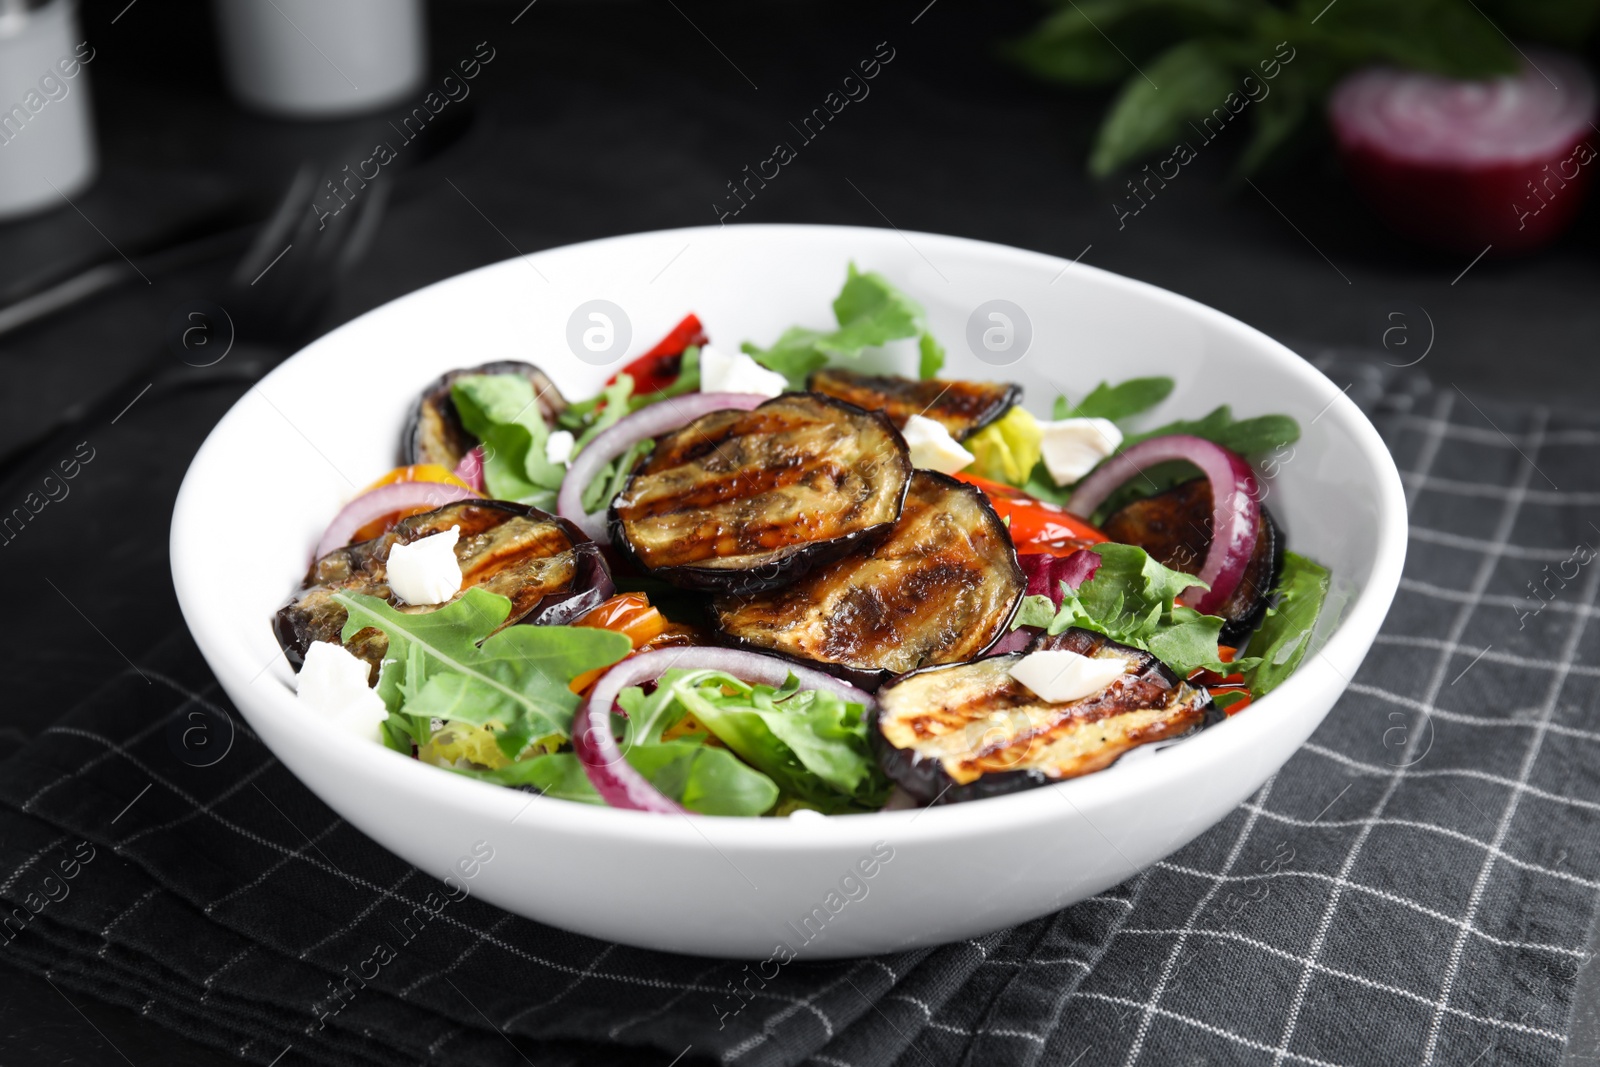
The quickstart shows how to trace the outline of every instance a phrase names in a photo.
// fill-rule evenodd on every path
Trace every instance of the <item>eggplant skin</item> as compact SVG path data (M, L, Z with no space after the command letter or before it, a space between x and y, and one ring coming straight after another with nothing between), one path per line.
M550 379L537 366L517 361L497 361L470 368L461 368L447 372L423 390L411 409L402 432L402 459L405 464L432 463L452 471L478 441L462 424L451 396L451 386L458 378L475 375L516 375L526 377L532 386L542 415L548 425L567 407L567 403Z
M903 439L884 416L816 394L790 392L748 410L714 411L660 438L609 508L611 540L621 555L647 573L682 588L747 594L790 584L814 568L881 539L898 520L913 468Z
M775 652L837 673L865 688L874 689L893 676L928 665L957 662L978 656L1006 633L1028 584L1008 533L982 491L940 473L919 469L913 473L899 520L882 542L811 572L797 582L777 590L746 596L723 595L714 600L713 612L728 643L762 652Z
M1192 574L1200 570L1212 538L1211 524L1212 496L1208 479L1197 478L1155 495L1129 503L1108 517L1102 528L1110 540L1142 547L1153 559L1167 567ZM1221 635L1222 643L1237 645L1261 623L1282 569L1285 546L1282 530L1268 510L1262 505L1260 530L1250 560L1235 592L1216 613L1227 621Z
M1072 628L1055 637L1040 635L1025 652L918 670L881 689L872 740L881 767L889 777L924 804L960 802L1032 788L1102 770L1137 746L1181 736L1222 719L1206 690L1183 681L1152 655L1084 629ZM1096 658L1120 658L1126 663L1124 674L1101 692L1079 700L1054 704L1043 701L1009 675L1009 669L1024 656L1040 649L1065 649Z
M334 592L365 594L383 598L403 613L425 613L437 607L406 605L393 596L386 582L386 561L391 547L460 526L456 555L463 574L462 589L477 586L507 597L513 603L505 625L521 622L560 624L571 620L610 595L611 580L598 547L569 522L528 506L498 500L461 501L404 519L378 538L334 550L313 563L300 588L274 616L273 631L291 664L298 670L312 641L339 642L348 612L331 598ZM375 666L380 665L389 640L381 631L369 627L352 636L344 647Z
M867 409L883 412L898 429L903 429L910 416L919 414L940 422L957 441L962 440L1000 418L1022 400L1023 390L1019 384L930 379L918 380L903 377L870 375L839 368L824 368L812 373L807 382L808 389Z

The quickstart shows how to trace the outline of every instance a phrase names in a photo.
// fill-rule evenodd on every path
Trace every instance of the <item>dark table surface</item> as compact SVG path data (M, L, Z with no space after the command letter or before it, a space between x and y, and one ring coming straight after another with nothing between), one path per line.
M1578 406L1600 402L1595 340L1600 336L1600 210L1593 202L1561 243L1536 257L1508 263L1423 252L1385 233L1343 183L1314 130L1299 154L1242 187L1226 183L1231 146L1219 142L1135 217L1118 222L1119 187L1087 179L1082 165L1105 95L1066 94L1025 80L996 59L994 46L1036 17L1032 6L910 0L877 7L831 2L744 4L454 0L434 7L431 32L435 77L486 41L494 54L442 140L406 163L370 253L340 284L318 326L323 330L420 286L509 255L629 231L714 223L728 182L759 161L881 41L895 50L893 64L733 221L844 223L954 233L1058 254L1164 286L1212 305L1300 348L1388 345L1394 362L1412 362L1468 395ZM310 158L331 172L368 155L387 118L296 125L248 115L229 102L217 66L208 7L196 0L88 2L85 17L104 167L99 183L69 207L0 228L0 291L118 246L138 265L163 233L201 218L263 215L299 163ZM124 416L84 427L99 456L71 494L0 552L8 584L30 608L3 624L17 670L0 724L0 751L13 749L181 624L167 574L166 541L172 498L193 451L248 383L228 380L135 404ZM221 259L141 280L0 341L0 456L38 434L66 408L137 393L125 376L162 343L171 315L217 289L230 261ZM0 1064L106 1063L221 1064L237 1060L181 1041L128 1011L64 998L40 978L0 968ZM58 456L39 455L0 472L9 510ZM1595 1012L1580 1004L1578 1029L1593 1028Z

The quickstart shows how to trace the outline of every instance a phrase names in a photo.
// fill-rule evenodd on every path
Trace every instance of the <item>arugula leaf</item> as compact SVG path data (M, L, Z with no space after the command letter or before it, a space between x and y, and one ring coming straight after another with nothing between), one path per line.
M457 379L451 386L451 396L465 428L484 443L484 485L494 497L549 507L567 469L548 460L545 449L549 433L530 381L519 375L470 375Z
M615 381L605 386L597 399L603 402L603 407L596 405L598 413L577 438L574 445L575 453L606 429L618 421L632 410L630 403L635 380L628 373L620 373Z
M626 635L588 627L513 626L494 632L510 614L510 600L475 586L445 606L431 612L402 613L377 597L336 592L332 596L349 614L341 637L346 640L365 627L379 628L390 642L376 689L391 714L419 745L427 743L432 718L447 719L478 724L498 723L497 738L503 752L514 758L533 737L568 736L578 697L567 686L579 674L616 663L632 649Z
M624 758L660 792L692 811L707 815L758 816L772 809L780 793L770 778L740 762L731 752L695 741L677 740L646 745L631 745ZM464 774L501 785L532 787L548 797L604 806L604 802L592 785L578 758L572 753L557 753L518 761L496 771L457 771Z
M1194 577L1163 566L1138 547L1105 542L1092 547L1102 560L1094 576L1074 591L1063 583L1059 610L1047 596L1026 596L1013 626L1040 626L1053 636L1074 626L1100 633L1116 641L1151 653L1184 678L1201 668L1226 674L1254 667L1254 661L1236 661L1229 666L1220 661L1217 642L1224 620L1175 603L1175 598L1190 586L1206 586Z
M922 306L875 271L860 272L852 261L843 289L832 304L838 328L830 333L797 326L787 329L771 347L765 349L747 340L741 349L769 368L785 375L791 388L803 390L806 376L837 358L857 358L867 348L919 335L919 370L923 377L933 377L943 365L944 351L927 331L926 314Z
M1091 175L1104 178L1131 160L1158 149L1169 148L1185 133L1184 122L1209 116L1236 88L1234 75L1212 40L1196 39L1173 46L1148 65L1143 76L1127 80L1099 130L1088 162Z
M1249 650L1258 653L1255 666L1245 673L1251 692L1256 696L1264 695L1293 673L1305 657L1314 627L1329 592L1331 575L1326 568L1296 553L1286 552L1282 574L1274 592L1274 605L1250 641Z
M1119 422L1157 406L1171 394L1175 384L1171 377L1145 377L1127 380L1115 386L1103 381L1075 406L1070 404L1065 396L1058 397L1055 403L1053 416L1056 420L1084 417L1097 417Z
M625 691L618 700L644 738L690 714L732 751L775 781L783 794L825 811L877 810L886 798L889 786L870 751L865 709L827 691L801 690L793 676L782 689L746 683L724 673L710 670L671 670L662 676L654 693L646 698L638 688Z
M1188 434L1212 441L1244 456L1258 455L1295 442L1300 438L1299 423L1290 416L1278 414L1260 416L1241 420L1233 419L1230 405L1223 405L1197 420L1178 420L1154 429L1125 436L1123 449L1147 439L1174 434Z
M653 440L643 440L634 443L628 450L601 468L592 481L584 489L582 495L582 505L586 513L594 513L609 503L625 486L638 459L653 448Z

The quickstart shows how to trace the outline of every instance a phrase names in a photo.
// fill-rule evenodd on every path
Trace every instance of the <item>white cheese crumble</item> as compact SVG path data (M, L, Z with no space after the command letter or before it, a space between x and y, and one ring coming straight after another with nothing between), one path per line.
M1124 436L1114 423L1104 418L1070 418L1063 420L1040 422L1042 437L1040 445L1042 458L1051 477L1060 486L1070 485L1080 480L1103 459L1115 452L1122 442Z
M951 475L974 462L974 455L953 439L944 425L936 420L920 415L911 415L901 432L908 446L912 467L932 470Z
M1059 703L1081 699L1099 693L1123 674L1126 664L1118 657L1086 657L1071 650L1038 650L1025 656L1008 670L1010 675L1044 701L1051 703Z
M547 460L553 464L570 465L575 443L575 437L572 432L565 430L558 430L548 435L545 451Z
M459 526L452 526L450 530L427 536L407 544L397 543L391 547L387 562L387 578L390 589L401 600L410 605L432 605L444 603L461 590L462 574L454 550L459 538Z
M370 665L337 643L316 641L307 650L297 680L297 700L333 727L370 740L380 740L379 726L388 716L382 700L369 685Z
M727 392L757 394L775 398L787 389L787 380L783 375L762 366L746 353L725 353L708 345L700 348L700 391L704 393Z

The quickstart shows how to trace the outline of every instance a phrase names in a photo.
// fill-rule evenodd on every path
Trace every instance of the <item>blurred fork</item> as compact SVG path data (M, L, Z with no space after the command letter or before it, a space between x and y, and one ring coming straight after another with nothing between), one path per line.
M342 276L363 257L377 231L389 193L389 181L381 174L336 212L319 213L313 204L318 184L318 168L307 162L297 170L274 210L232 272L218 302L225 321L217 323L209 310L191 312L177 338L169 338L100 399L80 407L70 407L47 429L0 458L5 480L39 453L57 448L63 439L85 425L118 418L136 401L191 387L256 379L307 341L319 315L333 295ZM205 364L187 362L185 354L200 354L203 347L224 342L224 356ZM192 350L187 346L192 333L198 341Z

